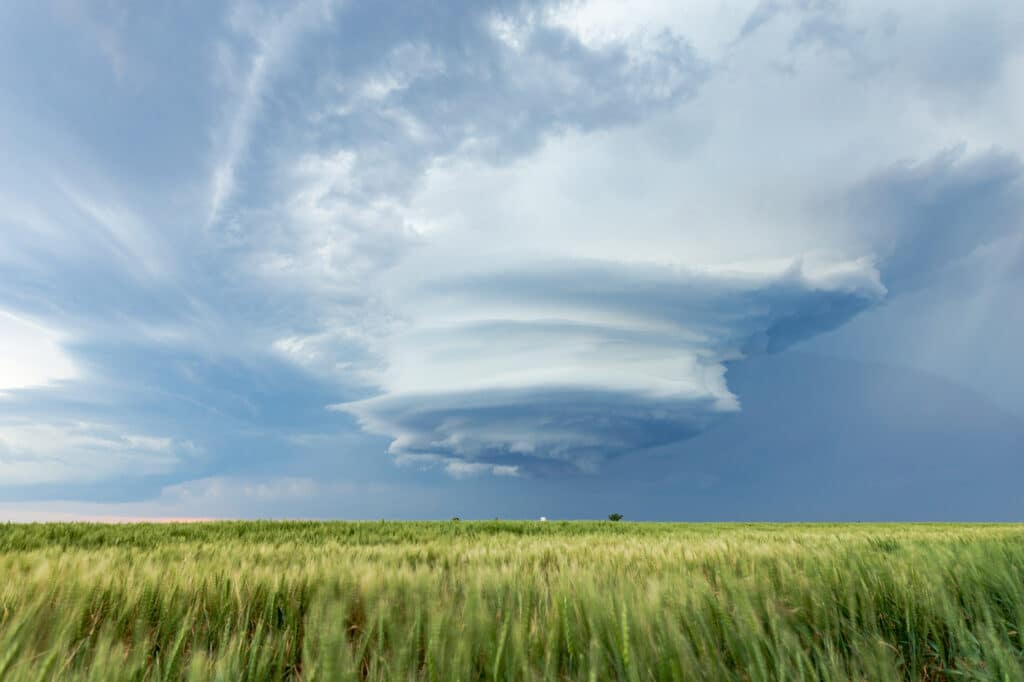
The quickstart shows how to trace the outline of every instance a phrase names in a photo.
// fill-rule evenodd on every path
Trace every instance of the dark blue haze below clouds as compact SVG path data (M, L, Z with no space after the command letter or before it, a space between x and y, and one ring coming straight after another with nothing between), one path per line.
M503 506L495 500L503 489L511 493L512 483L483 492L476 490L458 495L458 512L471 516L530 516L532 507L551 518L601 518L616 509L637 520L748 521L1019 520L1023 516L1016 488L1024 469L1020 451L1024 430L1020 417L997 407L980 395L930 373L796 352L743 362L730 372L732 387L744 397L744 410L685 443L642 452L608 463L597 476L566 482L545 480L520 487ZM779 392L791 398L778 401Z
M0 354L0 519L183 516L363 518L595 518L617 510L632 519L998 520L1024 518L1013 489L1024 468L1024 305L1024 115L1024 11L995 2L876 6L752 1L732 13L652 1L621 17L607 2L379 3L310 0L287 7L256 3L126 6L53 1L0 9Z

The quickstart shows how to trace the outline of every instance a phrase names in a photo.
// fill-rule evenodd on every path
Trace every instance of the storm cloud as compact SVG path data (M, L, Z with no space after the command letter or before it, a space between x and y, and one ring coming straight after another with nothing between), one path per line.
M760 367L808 368L799 382L765 373L754 405L810 432L820 427L799 415L825 362L788 360L805 351L893 365L968 387L1009 414L999 432L1024 411L1017 349L1024 343L1024 320L1016 303L1024 271L1024 98L1024 5L1000 2L691 2L590 0L417 3L308 0L285 7L254 1L167 10L44 2L0 8L0 349L0 496L14 504L103 504L102 514L182 513L243 514L310 496L309 511L330 516L333 496L345 494L344 513L389 514L387 504L358 498L361 490L407 498L402 515L453 514L442 501L488 489L507 513L522 513L549 484L586 487L632 462L661 477L648 453L684 459L704 442L755 440L769 420L746 412L743 378ZM836 385L835 405L870 410L846 378ZM706 456L699 480L722 481L737 471ZM763 452L763 457L796 460L808 453ZM984 428L962 425L982 449Z

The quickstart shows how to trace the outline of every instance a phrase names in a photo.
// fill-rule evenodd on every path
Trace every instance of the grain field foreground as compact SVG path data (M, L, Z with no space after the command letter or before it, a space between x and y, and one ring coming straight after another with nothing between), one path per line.
M801 525L488 522L402 523L221 522L193 524L103 526L87 524L0 525L0 680L287 680L702 680L1024 680L1024 527L1016 525Z

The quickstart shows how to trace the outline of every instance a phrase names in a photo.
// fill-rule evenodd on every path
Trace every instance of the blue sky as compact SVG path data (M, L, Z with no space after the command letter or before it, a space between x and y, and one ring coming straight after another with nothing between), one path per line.
M1021 519L1018 486L1024 471L1024 100L1024 4L981 0L945 3L806 0L373 3L311 0L293 3L7 3L0 14L0 518L301 517L350 518L598 518L616 510L633 519Z

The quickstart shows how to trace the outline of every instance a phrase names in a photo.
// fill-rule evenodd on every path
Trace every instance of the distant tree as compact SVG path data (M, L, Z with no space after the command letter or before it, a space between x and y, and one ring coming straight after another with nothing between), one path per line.
M608 520L616 522L621 520L624 518L622 514L616 513L612 513L608 515Z

